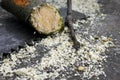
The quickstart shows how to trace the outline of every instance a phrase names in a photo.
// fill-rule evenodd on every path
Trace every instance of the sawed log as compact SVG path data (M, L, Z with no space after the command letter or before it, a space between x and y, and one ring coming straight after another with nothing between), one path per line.
M59 11L53 6L47 3L43 0L2 0L1 3L2 8L6 9L6 10L14 15L18 18L25 22L29 23L32 27L33 27L40 33L45 34L47 35L60 30L63 28L63 20L61 16L60 15Z

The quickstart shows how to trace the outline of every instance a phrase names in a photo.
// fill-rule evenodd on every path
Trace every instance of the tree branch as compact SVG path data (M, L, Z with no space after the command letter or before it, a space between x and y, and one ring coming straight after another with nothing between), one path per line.
M73 46L77 51L79 47L80 49L80 44L77 40L75 34L73 26L72 17L72 0L67 0L67 11L66 24L69 28L70 30L71 37L73 41L74 45Z

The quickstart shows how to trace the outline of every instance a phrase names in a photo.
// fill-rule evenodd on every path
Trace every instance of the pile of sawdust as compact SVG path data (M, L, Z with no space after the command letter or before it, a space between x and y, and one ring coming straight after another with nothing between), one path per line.
M73 43L70 37L68 28L66 26L62 33L57 33L47 37L48 38L43 39L37 43L33 46L30 46L26 45L26 48L21 49L18 53L15 53L11 54L11 59L4 59L2 63L1 65L0 63L0 71L3 76L15 77L15 80L29 80L27 79L34 80L42 80L46 79L55 80L63 80L72 76L80 76L82 80L91 78L94 76L98 76L103 74L105 77L105 74L103 70L103 64L102 62L106 59L107 55L106 56L105 51L107 51L110 46L114 46L113 45L112 39L104 36L100 36L94 35L89 34L89 27L85 27L81 35L81 32L80 32L83 25L88 24L91 26L96 26L96 20L104 19L105 16L101 13L99 11L99 6L97 2L97 0L73 0L74 4L72 5L74 5L73 9L83 13L90 17L88 20L84 21L85 20L80 21L78 20L74 25L75 30L76 32L76 36L81 45L80 49L77 51L72 47ZM54 0L53 6L54 5L59 8L63 6L65 6L66 1L58 1ZM100 15L97 15L96 11L99 12ZM86 35L88 37L82 37ZM43 55L42 57L39 55ZM41 50L42 48L42 51L38 51Z

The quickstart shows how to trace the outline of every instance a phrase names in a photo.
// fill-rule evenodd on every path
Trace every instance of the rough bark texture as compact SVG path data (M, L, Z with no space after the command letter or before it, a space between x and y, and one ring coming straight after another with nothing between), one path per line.
M7 11L13 14L19 18L20 19L26 21L27 19L30 15L31 14L31 10L32 8L38 6L36 5L40 5L44 3L42 0L2 0L1 4L2 8L6 9Z
M46 6L47 3L43 0L2 0L1 5L1 6L9 12L11 13L23 21L27 22L28 23L38 31L39 33L48 34L52 33L59 30L64 26L62 26L63 24L62 19L58 11L55 7L51 5L47 5L47 9ZM41 16L41 13L44 13L45 16L43 17L39 17L42 16L44 15L42 14ZM33 15L34 12L37 15ZM32 14L33 16L30 15ZM53 24L55 23L56 25ZM43 21L44 19L44 23ZM41 10L42 9L44 10ZM48 25L45 25L46 24Z

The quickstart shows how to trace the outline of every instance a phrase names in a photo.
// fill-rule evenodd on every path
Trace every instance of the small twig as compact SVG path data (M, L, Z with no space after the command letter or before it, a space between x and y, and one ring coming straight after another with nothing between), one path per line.
M74 45L73 46L77 51L80 46L80 43L77 41L74 30L73 26L72 17L72 0L67 0L67 11L66 24L69 28L70 29L71 37L73 41Z

